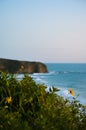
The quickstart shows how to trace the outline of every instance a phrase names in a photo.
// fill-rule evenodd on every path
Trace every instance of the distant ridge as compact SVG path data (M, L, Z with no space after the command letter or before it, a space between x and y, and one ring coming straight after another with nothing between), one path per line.
M28 73L26 74L37 73L47 73L48 71L47 67L44 63L40 62L38 62L32 61L34 62L27 61L23 61L10 59L0 58L0 70L4 72L7 72L15 74L17 73L20 74L24 74Z

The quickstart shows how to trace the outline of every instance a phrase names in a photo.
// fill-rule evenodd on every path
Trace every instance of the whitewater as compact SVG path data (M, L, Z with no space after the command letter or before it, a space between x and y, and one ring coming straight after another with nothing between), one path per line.
M60 89L61 90L57 92L57 94L65 98L67 98L71 100L74 98L75 98L83 104L86 105L86 63L80 63L82 64L78 63L77 64L73 63L45 63L48 69L48 73L34 73L29 75L34 79L32 80L36 81L38 83L46 85L47 87L46 91L49 91L50 88L55 87ZM68 89L70 89L74 90L75 95L73 97L72 95L68 93ZM23 75L20 75L17 77L21 79Z
M58 91L57 93L65 98L67 98L72 99L72 95L70 94L68 94L68 89L70 89L70 88L74 90L75 94L75 96L74 97L81 102L81 103L86 105L86 65L85 63L81 64L77 63L79 64L69 63L46 63L47 67L49 72L47 73L37 73L31 74L31 77L38 83L44 84L47 85L48 89L47 87L47 91L49 88L56 87L60 89L59 93Z

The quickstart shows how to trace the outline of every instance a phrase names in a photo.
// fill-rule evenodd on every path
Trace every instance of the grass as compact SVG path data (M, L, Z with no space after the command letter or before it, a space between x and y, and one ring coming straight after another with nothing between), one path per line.
M64 99L60 96L55 93L55 89L49 92L46 91L46 86L42 84L37 84L30 76L26 75L20 80L17 80L16 76L15 75L6 73L0 72L0 130L46 130L86 130L86 106L82 105L77 99L75 99L72 101L70 101L66 99Z

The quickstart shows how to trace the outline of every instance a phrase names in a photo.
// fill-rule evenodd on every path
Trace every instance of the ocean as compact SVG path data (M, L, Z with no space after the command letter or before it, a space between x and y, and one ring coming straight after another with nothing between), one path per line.
M68 95L68 89L71 88L74 90L75 94L75 96L74 97L81 102L81 103L86 105L86 63L80 63L82 64L76 63L77 64L73 63L45 63L47 66L49 72L47 73L37 73L31 74L31 77L38 83L39 83L47 85L47 92L49 88L56 87L60 89L59 93L58 91L57 93L65 98L69 98L71 101L72 97L69 93Z

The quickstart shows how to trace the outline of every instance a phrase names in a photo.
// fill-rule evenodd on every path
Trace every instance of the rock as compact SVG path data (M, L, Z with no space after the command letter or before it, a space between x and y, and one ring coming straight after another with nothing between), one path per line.
M0 70L4 72L7 72L15 74L17 73L20 74L24 74L28 73L26 74L37 73L47 73L48 71L47 66L43 63L39 62L35 62L23 61L16 60L6 59L0 58Z

